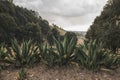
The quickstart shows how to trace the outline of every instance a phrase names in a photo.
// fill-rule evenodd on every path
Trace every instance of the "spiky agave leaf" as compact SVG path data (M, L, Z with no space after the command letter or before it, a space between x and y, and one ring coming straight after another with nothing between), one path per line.
M53 48L48 46L47 44L43 45L41 42L39 45L38 43L40 55L43 62L45 64L51 67L52 66L55 64L56 60L56 54L53 49Z
M73 60L74 56L73 58L74 54L74 50L77 42L77 38L76 40L75 37L72 37L71 41L70 39L69 41L67 36L65 36L63 42L58 40L55 38L53 38L55 42L56 48L58 53L57 58L58 56L58 62L56 62L60 65L65 65L69 63L69 62Z
M17 41L18 40L13 40L12 43L12 47L11 48L13 49L8 48L9 54L8 52L7 58L7 62L14 64L16 66L33 65L31 64L33 64L40 60L39 54L37 50L38 48L34 45L36 44L32 42L32 40L27 41L23 41L20 45Z
M102 44L100 43L99 45L96 41L96 40L93 41L88 42L90 43L84 43L84 44L79 46L76 50L77 56L77 61L79 65L86 68L90 70L97 70L104 66L108 68L108 66L111 67L112 65L119 64L117 63L119 58L117 56L113 56L113 53L112 55L108 52L102 48Z

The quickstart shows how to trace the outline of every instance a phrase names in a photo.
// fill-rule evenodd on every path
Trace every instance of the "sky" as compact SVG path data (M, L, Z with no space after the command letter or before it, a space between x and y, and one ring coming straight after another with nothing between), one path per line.
M92 23L96 17L97 16L99 16L101 12L102 11L105 4L106 4L107 0L14 0L14 3L17 5L22 6L26 8L31 9L38 12L40 16L44 19L48 20L50 24L55 24L64 29L70 31L87 31Z

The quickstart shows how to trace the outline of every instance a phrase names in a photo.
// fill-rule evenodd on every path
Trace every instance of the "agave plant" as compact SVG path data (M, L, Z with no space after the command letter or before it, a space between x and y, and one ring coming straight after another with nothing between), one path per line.
M38 46L37 48L34 43L33 44L32 40L27 41L23 41L20 45L17 41L18 40L14 40L12 41L12 45L11 50L9 47L8 50L9 52L7 58L7 62L14 64L16 67L21 67L25 65L31 65L39 61L40 59L38 50Z
M114 69L116 68L120 65L119 61L120 63L120 56L116 54L114 54L108 51L106 51L105 56L106 57L102 60L102 64L105 68Z
M54 39L56 47L57 52L56 50L57 54L57 63L60 65L65 65L69 63L75 59L75 55L74 51L76 46L77 40L77 38L76 37L72 37L69 41L68 38L68 36L67 35L65 36L63 41L60 41L55 38Z
M7 50L5 44L6 43L2 43L1 45L0 43L0 65L2 69L5 65L5 59L7 55Z
M52 47L48 47L48 45L44 45L41 43L39 44L38 44L41 58L44 64L45 64L51 67L52 66L55 64L56 60L56 54L53 49Z
M113 66L113 65L118 63L118 59L117 56L114 56L106 51L106 50L103 49L102 44L97 44L96 40L92 41L88 42L90 43L85 42L84 44L79 46L79 48L78 46L76 50L77 56L77 63L81 66L86 68L90 70L98 70L102 67L105 66L103 67L108 67L109 65L109 67Z
M27 73L23 68L19 71L18 76L18 80L26 80L27 76Z

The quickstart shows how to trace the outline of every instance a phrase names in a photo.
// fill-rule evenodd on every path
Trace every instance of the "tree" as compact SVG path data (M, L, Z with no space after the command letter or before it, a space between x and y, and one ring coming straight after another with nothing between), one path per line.
M102 42L103 40L104 42L105 47L109 48L111 50L115 53L117 53L119 48L120 48L120 28L116 26L113 27L105 32L105 36L104 34Z
M54 27L51 31L54 37L58 40L60 40L60 34L56 27Z
M49 31L47 35L47 39L48 43L52 46L54 43L54 41L53 37L54 37L58 40L60 40L60 34L55 26L53 29Z
M13 17L7 14L0 13L0 39L1 37L0 42L3 42L4 41L9 43L10 42L10 38L14 38L15 36L15 30L16 32L18 28L16 23Z
M77 39L77 35L73 32L66 32L65 37L66 35L69 41L68 42L74 37L76 41Z
M34 23L27 23L25 27L24 26L22 32L24 32L24 37L25 35L24 39L29 40L30 39L34 39L32 40L37 41L41 40L41 30L38 24Z
M119 44L120 45L119 41L120 43L118 36L119 38L119 33L120 29L118 29L120 26L119 27L120 17L120 10L119 6L120 4L120 0L108 0L107 4L105 5L103 11L102 11L100 16L96 17L93 23L90 27L90 28L87 32L86 37L88 40L89 42L92 38L92 40L96 39L98 43L99 42L100 42L104 43L104 47L112 50L115 52L115 49L116 51L119 46L120 48ZM115 41L116 40L118 41Z
M41 18L38 14L38 13L32 10L29 10L26 8L21 7L17 6L13 3L10 3L14 0L1 0L0 3L0 43L3 42L10 42L8 43L12 42L10 40L14 38L16 38L20 43L23 39L26 40L31 39L38 42L39 40L40 42L44 39L47 39L47 37L49 33L49 31L52 35L54 34L57 38L58 36L58 34L56 30L52 30L51 26L50 26L48 21Z

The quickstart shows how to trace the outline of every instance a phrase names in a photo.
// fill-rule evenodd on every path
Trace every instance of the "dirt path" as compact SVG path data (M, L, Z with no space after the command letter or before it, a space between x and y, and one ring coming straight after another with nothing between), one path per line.
M25 80L120 80L120 68L115 71L108 72L104 71L101 71L97 73L90 71L81 69L77 66L75 65L60 67L55 67L49 68L42 64L38 64L40 65L37 65L33 68L29 69L25 69L27 72L27 79ZM18 72L20 70L9 69L7 70L2 71L0 76L1 78L0 80L17 80Z

